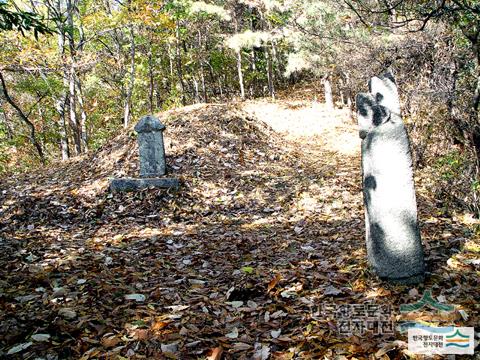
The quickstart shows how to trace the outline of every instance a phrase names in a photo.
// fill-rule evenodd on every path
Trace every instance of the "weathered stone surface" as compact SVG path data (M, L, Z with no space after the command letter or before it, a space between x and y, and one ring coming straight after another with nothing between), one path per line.
M163 137L163 133L165 126L154 116L149 115L142 118L134 128L138 135L139 154L140 166L140 177L154 177L166 175L166 164Z
M165 126L155 117L150 115L142 118L134 128L138 135L140 167L140 178L128 178L110 179L110 190L116 192L135 191L152 188L179 188L179 180L174 178L165 178L160 177L166 174L166 164L163 137L163 133Z
M373 78L370 82L370 93L357 95L358 119L362 141L363 192L365 205L366 237L368 258L371 265L379 277L397 283L411 284L423 281L425 271L424 256L417 219L417 211L411 159L408 136L400 115L400 106L397 88L392 74L388 73L383 76Z
M110 182L110 189L113 191L123 192L132 191L137 191L145 189L154 188L179 188L179 183L178 179L172 178L122 178L120 179L112 179Z

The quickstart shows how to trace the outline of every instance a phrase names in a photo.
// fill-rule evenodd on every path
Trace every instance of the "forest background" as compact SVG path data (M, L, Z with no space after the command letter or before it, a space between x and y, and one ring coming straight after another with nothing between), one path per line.
M480 216L479 194L480 130L479 114L480 90L480 3L475 0L412 1L404 0L229 0L207 1L175 0L163 1L141 0L72 0L10 1L0 0L0 174L20 172L39 165L68 159L96 149L140 116L188 104L204 102L221 102L268 96L274 100L279 92L329 102L330 106L354 108L354 94L365 90L368 79L390 68L394 71L401 94L403 116L412 140L412 149L416 168L429 167L435 173L437 194L442 201L442 211L448 212L451 206L459 206ZM307 92L307 87L322 97L317 99Z

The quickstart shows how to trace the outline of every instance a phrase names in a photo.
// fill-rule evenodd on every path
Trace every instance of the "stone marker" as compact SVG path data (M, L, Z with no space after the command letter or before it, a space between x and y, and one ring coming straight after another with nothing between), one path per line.
M163 131L165 130L165 126L160 122L158 118L149 115L142 118L134 128L134 129L138 134L138 139L140 167L140 177L154 177L166 175L166 166L164 145L163 138Z
M163 133L165 126L154 116L149 115L140 119L139 123L135 126L134 130L138 133L138 138L140 169L140 178L111 179L110 184L110 188L114 191L136 191L148 188L175 188L179 186L179 179L160 177L166 175L166 164L163 137Z
M362 154L363 186L365 209L366 237L368 258L371 265L379 277L393 283L412 284L423 281L425 271L424 256L417 219L417 211L414 187L412 165L408 136L400 114L400 103L394 76L388 72L382 76L372 78L369 84L369 94L362 93L357 95L358 120L362 142L361 150Z

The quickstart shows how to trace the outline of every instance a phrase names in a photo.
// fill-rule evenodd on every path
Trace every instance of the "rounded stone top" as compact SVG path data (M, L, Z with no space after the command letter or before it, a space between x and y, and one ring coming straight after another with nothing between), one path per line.
M165 125L161 123L159 119L156 117L152 115L149 115L142 117L135 127L134 126L134 130L138 133L153 132L161 131L165 130Z

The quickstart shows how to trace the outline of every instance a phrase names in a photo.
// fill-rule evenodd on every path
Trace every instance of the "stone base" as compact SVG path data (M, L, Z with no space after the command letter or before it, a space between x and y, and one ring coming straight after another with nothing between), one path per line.
M179 180L175 178L121 178L119 179L110 179L110 187L111 191L123 192L132 191L137 191L152 188L156 189L159 188L179 188Z
M398 285L416 285L425 281L425 275L421 274L417 275L414 275L409 277L403 278L386 278L380 277L381 280L388 282L391 284Z

